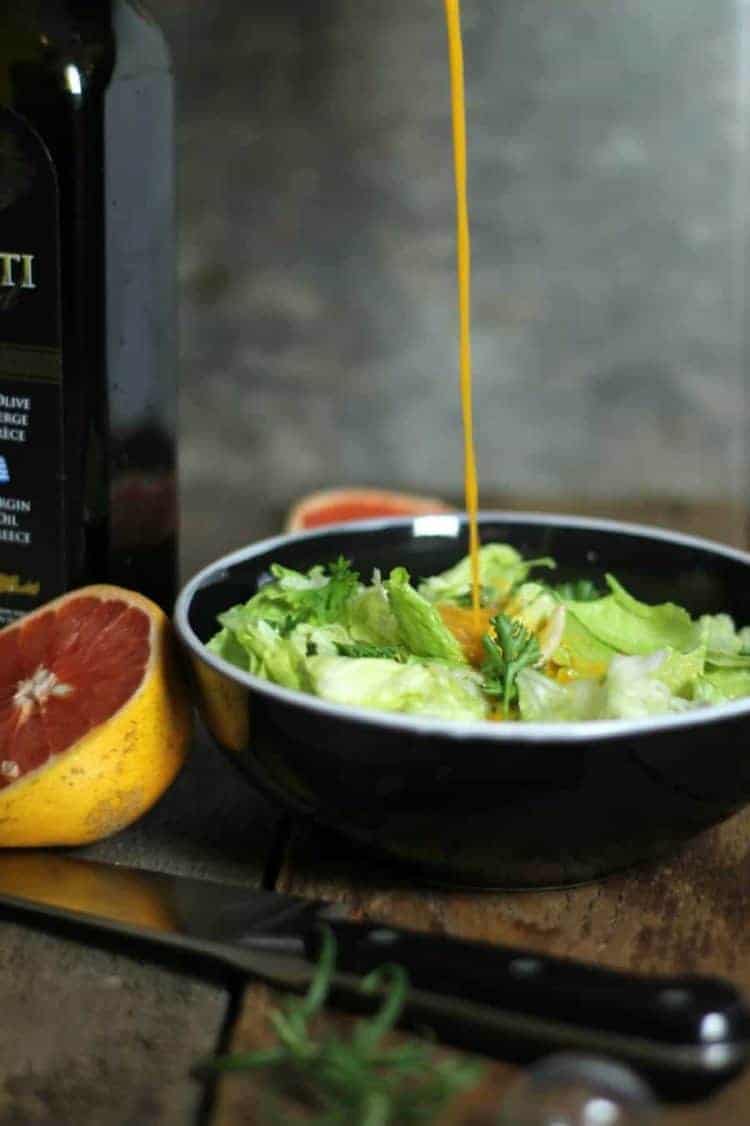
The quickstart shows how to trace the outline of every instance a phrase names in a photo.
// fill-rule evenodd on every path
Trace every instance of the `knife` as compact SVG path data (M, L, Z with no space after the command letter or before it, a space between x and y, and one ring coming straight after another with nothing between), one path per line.
M357 987L362 976L386 962L403 965L411 985L404 1014L407 1027L432 1031L441 1041L471 1050L524 1062L556 1050L574 1050L614 1057L641 1072L666 1097L685 1098L701 1095L736 1074L746 1062L750 1048L750 1012L740 993L729 983L716 978L694 976L664 977L633 975L514 948L459 940L397 928L385 923L349 921L340 905L188 877L170 875L45 852L3 852L0 856L0 908L35 916L37 920L173 952L286 989L302 991L311 983L326 926L336 939L336 968L331 1002L358 1011L373 1005Z

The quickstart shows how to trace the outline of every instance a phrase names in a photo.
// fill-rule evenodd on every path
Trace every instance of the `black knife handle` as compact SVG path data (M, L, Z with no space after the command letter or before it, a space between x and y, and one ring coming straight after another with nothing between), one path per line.
M709 977L649 977L619 972L531 952L393 928L331 919L324 922L336 938L336 966L339 971L361 975L389 962L405 968L410 984L409 1024L426 1022L442 1039L476 1050L496 1052L526 1060L562 1048L600 1052L630 1062L673 1093L689 1095L724 1081L744 1064L750 1048L750 1014L739 992L727 982ZM316 960L320 952L323 931L316 927L306 935L307 956Z

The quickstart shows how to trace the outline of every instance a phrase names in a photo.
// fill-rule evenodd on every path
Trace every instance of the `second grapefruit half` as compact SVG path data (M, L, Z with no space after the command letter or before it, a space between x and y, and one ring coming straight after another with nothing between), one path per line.
M441 499L403 492L369 487L336 487L312 493L302 498L291 507L285 522L285 532L310 529L340 522L347 522L383 516L403 516L456 511L453 507Z

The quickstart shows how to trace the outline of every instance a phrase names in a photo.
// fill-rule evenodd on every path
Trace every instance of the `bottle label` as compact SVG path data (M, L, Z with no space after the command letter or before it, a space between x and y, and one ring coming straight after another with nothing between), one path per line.
M63 509L64 500L59 212L58 185L54 165L45 144L31 125L11 109L0 108L0 625L4 625L63 591L66 573Z

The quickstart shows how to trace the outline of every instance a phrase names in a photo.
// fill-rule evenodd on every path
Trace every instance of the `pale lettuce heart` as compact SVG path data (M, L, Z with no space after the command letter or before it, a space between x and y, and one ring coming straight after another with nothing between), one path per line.
M307 668L315 694L333 703L362 708L426 716L449 720L464 721L485 719L488 713L488 704L479 686L479 677L469 668L454 667L438 663L421 664L416 662L407 664L380 658L357 658L318 656L307 659Z
M606 694L601 718L636 719L658 714L680 712L690 709L691 703L672 692L669 686L659 675L668 657L667 650L661 650L646 656L616 656L612 659L604 685Z
M636 719L658 714L680 712L692 707L691 703L676 692L674 688L692 692L702 665L702 654L686 656L665 650L644 657L615 655L611 660L604 680L582 678L562 684L537 671L525 669L518 675L519 708L522 719L539 722L567 722L598 719Z
M604 703L605 693L600 683L593 679L583 678L562 684L535 670L526 668L519 673L517 680L519 699L519 712L523 720L546 723L553 722L572 722L599 718Z

